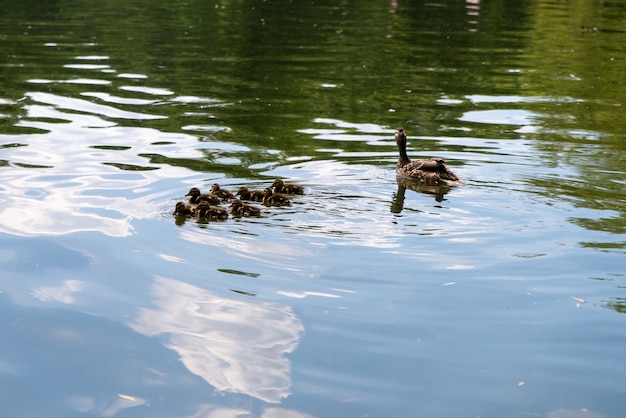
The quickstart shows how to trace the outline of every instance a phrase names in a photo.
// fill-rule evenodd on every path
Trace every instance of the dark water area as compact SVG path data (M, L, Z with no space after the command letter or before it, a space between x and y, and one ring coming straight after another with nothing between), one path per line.
M203 1L171 2L134 0L98 2L54 1L0 2L0 272L0 417L252 417L275 418L345 417L618 418L626 411L626 208L626 121L623 108L626 97L626 1L485 1ZM261 216L205 221L171 215L192 186L208 192L214 182L229 190L268 187L276 177L302 185L306 191L286 207L263 207ZM392 135L398 126L407 130L410 158L440 157L466 184L456 187L435 187L396 178L397 149Z

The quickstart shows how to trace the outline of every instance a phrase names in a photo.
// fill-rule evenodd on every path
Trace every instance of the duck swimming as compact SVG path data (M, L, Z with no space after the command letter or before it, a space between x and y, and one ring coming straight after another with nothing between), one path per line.
M243 186L238 189L236 195L239 196L241 199L246 200L261 202L263 200L264 192L265 191L259 190L251 190L247 187Z
M264 191L264 195L262 203L267 206L285 206L291 204L289 197L280 194L274 193L271 188L266 188Z
M196 208L196 213L199 218L213 219L220 220L224 220L228 218L228 211L222 207L210 205L208 202L203 201L198 204Z
M183 202L178 202L177 204L176 202L175 210L173 214L175 216L191 216L195 214L194 208L188 205Z
M202 194L198 188L194 187L195 188L191 188L186 196L190 196L189 201L192 204L197 204L201 202L201 201L205 201L212 205L216 205L221 202L219 198L215 196L208 194Z
M219 184L216 183L212 185L210 195L215 196L224 201L231 200L235 198L234 194L231 192L227 190L223 189L221 189Z
M239 199L235 199L231 204L231 214L238 217L245 216L260 216L261 213L261 209L257 207L251 205L245 204Z
M408 156L406 148L407 144L407 138L404 129L400 128L395 133L395 139L399 153L396 172L401 177L419 180L431 184L446 184L452 186L464 184L459 178L446 167L443 159L439 158L433 158L411 161Z
M275 192L279 193L292 194L297 194L299 195L304 194L304 190L302 186L295 184L288 184L284 183L284 181L280 179L276 179L271 186Z

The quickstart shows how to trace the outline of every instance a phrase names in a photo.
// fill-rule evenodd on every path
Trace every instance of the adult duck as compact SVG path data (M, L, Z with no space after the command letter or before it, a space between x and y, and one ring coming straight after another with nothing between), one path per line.
M458 177L447 168L443 159L439 158L433 158L411 161L407 154L407 138L404 129L400 128L395 132L395 140L398 148L399 154L396 171L399 176L417 180L432 184L446 184L452 186L464 184Z
M283 180L279 179L275 179L271 186L275 192L279 193L290 194L296 194L300 195L304 194L304 189L302 186L295 184L286 184Z

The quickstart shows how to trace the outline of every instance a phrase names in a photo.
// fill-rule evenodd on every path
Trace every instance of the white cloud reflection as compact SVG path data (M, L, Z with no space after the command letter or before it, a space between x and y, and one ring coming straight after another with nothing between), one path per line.
M73 410L84 413L91 413L106 417L110 417L116 415L120 412L133 407L147 404L146 400L140 397L132 396L123 394L119 394L112 399L103 407L94 397L88 396L73 396L68 399L68 406Z
M226 237L206 234L206 231L198 230L181 230L180 237L188 241L211 246L228 251L232 254L241 257L264 263L279 265L292 271L301 270L302 262L302 257L315 257L316 253L295 243L281 243L263 239L257 236L244 236Z
M26 94L26 96L38 102L52 105L56 108L70 110L79 109L92 115L98 115L118 119L146 120L159 119L165 118L165 116L156 115L145 113L131 112L118 109L114 107L93 103L87 100L65 97L47 93L33 93Z
M199 406L194 414L184 418L227 418L250 417L254 416L250 411L239 408L232 408L209 404ZM260 418L311 418L311 416L307 414L298 411L275 407L269 407L264 410L260 416Z
M149 336L165 335L164 345L177 352L188 370L202 378L218 390L245 394L270 403L277 403L289 395L290 379L290 362L284 355L291 352L296 348L303 326L288 306L264 301L223 298L195 286L165 277L156 277L152 290L155 308L141 310L136 320L129 325L139 333Z
M341 296L333 294L309 291L299 292L301 293L294 292L278 291L277 293L284 296L294 298L300 299L304 298L308 296L314 296L330 298L341 298Z
M103 411L102 411L101 415L106 417L113 416L125 409L146 404L146 400L142 398L122 394L118 394L116 399Z
M74 302L74 293L81 292L85 284L81 281L77 280L65 280L61 286L53 287L48 286L35 288L30 295L44 302L53 300L67 304L70 304Z
M310 418L311 416L307 414L297 411L284 409L282 408L270 407L272 408L266 408L260 418Z
M4 143L3 160L10 168L4 170L0 188L5 199L0 203L0 232L24 236L45 234L56 235L84 231L98 231L111 236L128 236L134 232L130 221L153 216L166 191L158 191L154 184L163 179L188 175L186 167L170 167L161 171L162 165L152 163L144 156L156 153L154 142L172 145L159 147L158 152L163 155L174 154L176 158L197 158L200 153L197 149L197 137L185 134L163 132L152 128L119 126L116 119L135 119L140 120L160 118L146 113L120 111L111 106L94 103L81 99L73 99L46 93L29 93L23 108L27 113L15 125L36 132L17 135L0 135L0 140Z

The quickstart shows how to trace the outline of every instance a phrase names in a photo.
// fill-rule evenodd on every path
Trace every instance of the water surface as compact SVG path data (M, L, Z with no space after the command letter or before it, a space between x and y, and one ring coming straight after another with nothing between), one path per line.
M136 2L62 2L6 4L3 10L0 110L0 306L4 347L0 352L0 397L3 413L13 416L294 417L620 417L624 410L624 343L626 217L624 123L623 119L625 3L564 4L541 0L501 4L472 1L362 3L340 2ZM264 188L278 177L302 184L307 191L288 207L265 208L262 217L205 223L173 218L173 209L191 187ZM411 158L441 156L466 184L455 188L435 188L396 179L394 130L401 125L408 133Z

